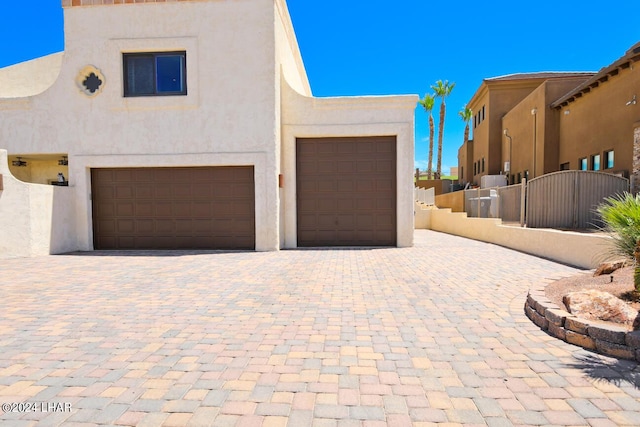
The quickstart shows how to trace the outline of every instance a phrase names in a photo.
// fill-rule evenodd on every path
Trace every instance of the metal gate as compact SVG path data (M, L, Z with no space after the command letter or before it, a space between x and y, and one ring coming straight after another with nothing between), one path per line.
M605 199L629 190L629 179L605 173L592 171L561 171L544 175L533 179L527 183L527 192L526 223L528 228L552 228L579 229L596 228L601 225L596 209Z

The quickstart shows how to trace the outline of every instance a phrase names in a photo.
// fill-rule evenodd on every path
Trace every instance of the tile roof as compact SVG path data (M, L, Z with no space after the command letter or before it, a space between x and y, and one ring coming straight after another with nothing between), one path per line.
M483 79L486 81L491 81L489 82L498 81L524 80L527 79L544 79L564 77L580 77L589 76L595 74L592 72L559 72L545 71L543 72L517 73Z

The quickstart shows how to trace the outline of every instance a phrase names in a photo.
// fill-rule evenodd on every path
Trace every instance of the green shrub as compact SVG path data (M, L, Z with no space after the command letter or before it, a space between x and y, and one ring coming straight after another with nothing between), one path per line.
M605 199L605 202L598 206L597 211L599 213L604 224L604 230L609 232L612 237L614 246L613 253L635 260L634 283L636 291L640 292L640 194L634 196L628 192L621 195Z

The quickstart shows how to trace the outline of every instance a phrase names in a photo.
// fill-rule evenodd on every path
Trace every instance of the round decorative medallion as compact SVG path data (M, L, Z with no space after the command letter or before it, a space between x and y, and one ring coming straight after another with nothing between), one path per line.
M105 83L105 79L100 70L91 65L86 65L79 73L76 79L76 83L81 91L86 95L92 97L97 95L103 90Z

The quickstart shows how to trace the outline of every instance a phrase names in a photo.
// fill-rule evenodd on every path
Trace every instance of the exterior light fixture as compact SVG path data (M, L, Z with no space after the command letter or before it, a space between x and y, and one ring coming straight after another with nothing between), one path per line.
M12 165L16 167L23 167L27 166L27 162L22 160L22 158L21 157L17 157L17 160L12 161Z
M68 164L68 157L66 156L62 156L62 159L58 160L58 165L63 166L67 166Z

